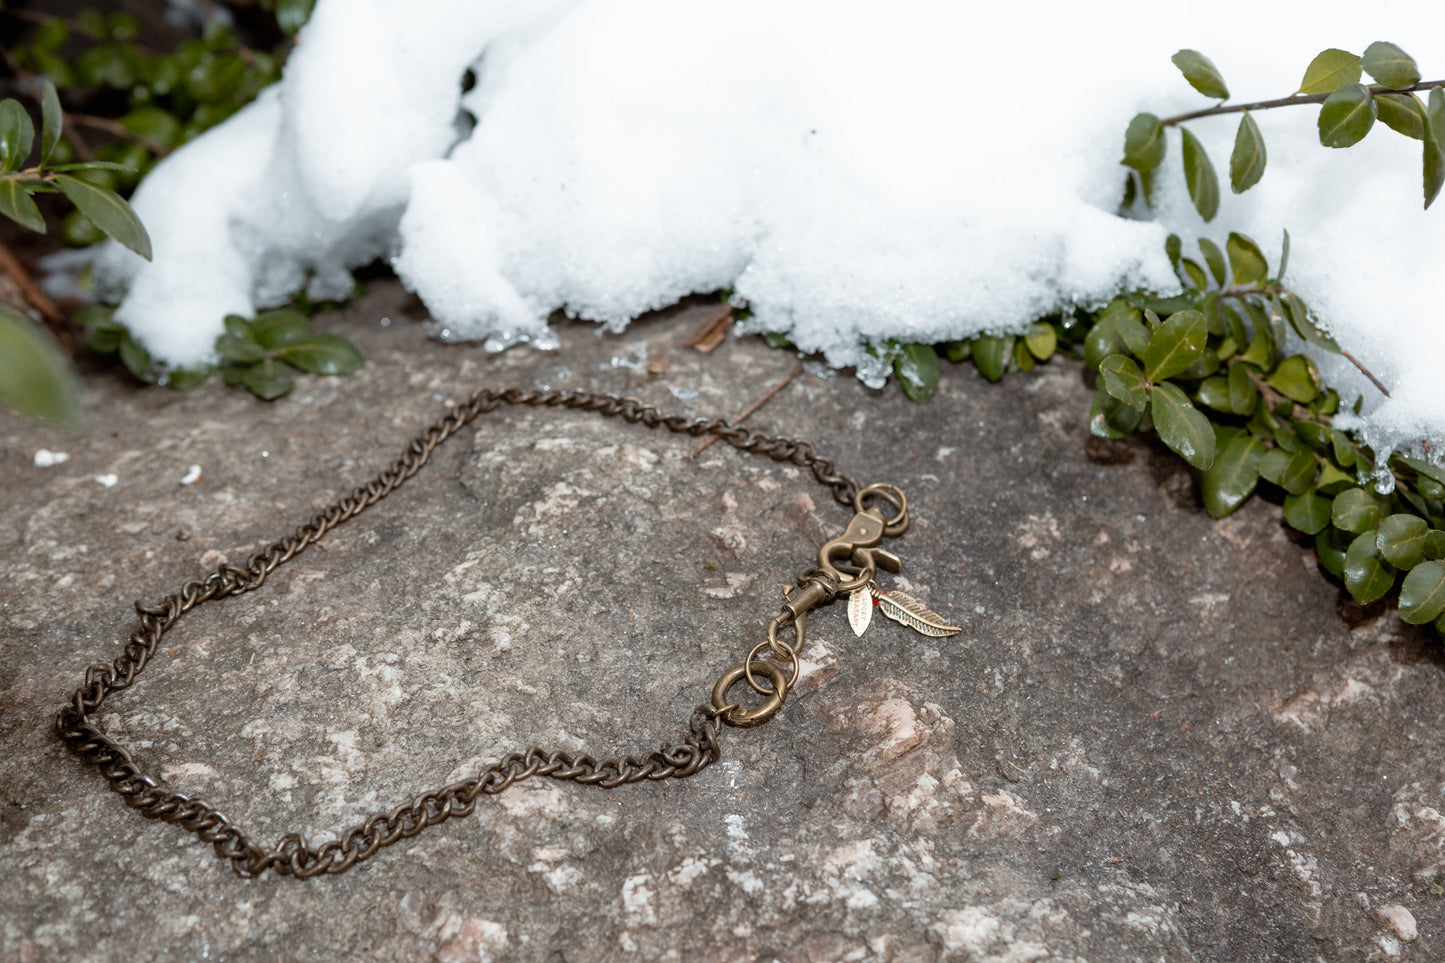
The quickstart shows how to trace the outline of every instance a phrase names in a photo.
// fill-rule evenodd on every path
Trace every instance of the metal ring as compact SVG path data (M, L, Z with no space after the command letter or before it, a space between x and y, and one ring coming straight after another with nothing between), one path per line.
M868 497L885 502L897 510L897 514L885 520L885 535L894 536L903 534L909 526L909 520L906 496L898 486L888 483L873 483L860 490L854 498L855 511L861 513L869 509Z
M775 656L789 659L792 676L784 685L784 693L796 683L800 672L799 661L796 650L786 643L770 639L759 643L750 650L746 659L742 664L749 685L761 695L771 695L777 688L763 688L753 676L753 666L766 666L773 665L756 658L759 651L765 647L769 648ZM779 655L778 648L785 650L786 655Z
M749 674L749 666L745 663L737 664L719 677L713 688L711 702L719 717L734 727L746 728L760 724L771 718L781 707L787 691L786 679L781 668L771 663L761 662L755 664L774 686L773 692L763 704L751 710L745 710L727 701L727 692L735 684Z

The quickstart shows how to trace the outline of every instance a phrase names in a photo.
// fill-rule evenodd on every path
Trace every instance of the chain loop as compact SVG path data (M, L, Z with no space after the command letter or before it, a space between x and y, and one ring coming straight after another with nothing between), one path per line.
M111 694L128 688L152 658L165 632L185 613L206 602L261 589L270 573L334 529L384 498L420 470L437 447L477 417L503 405L558 408L590 412L694 437L711 435L744 452L803 467L843 505L851 506L878 485L863 490L806 442L761 434L720 420L667 415L633 398L590 392L481 389L421 433L386 471L341 498L286 537L251 556L244 566L223 565L203 579L186 582L179 591L151 605L135 603L140 626L112 664L95 663L54 722L57 735L76 754L97 768L115 792L145 817L176 824L209 843L240 877L255 878L269 871L296 879L343 873L392 844L451 818L469 816L479 795L495 795L526 779L541 777L611 788L639 781L690 777L720 759L719 719L746 728L774 715L798 672L796 648L801 647L804 619L795 615L796 647L775 640L775 632L714 686L712 704L694 709L684 737L642 757L626 756L603 759L535 748L509 755L465 780L418 796L389 813L378 813L314 848L299 834L287 834L269 851L252 840L211 804L173 791L140 770L128 752L90 719ZM767 700L752 711L725 701L728 689L744 676ZM762 646L791 661L792 680L777 665L753 659ZM773 688L762 688L753 674L763 675ZM886 494L875 496L897 506Z

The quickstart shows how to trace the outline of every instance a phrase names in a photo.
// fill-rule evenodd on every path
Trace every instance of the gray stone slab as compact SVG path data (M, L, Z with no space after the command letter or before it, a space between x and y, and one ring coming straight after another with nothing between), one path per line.
M1445 787L1441 657L1387 614L1351 626L1336 613L1339 596L1263 500L1217 524L1194 507L1186 473L1148 444L1089 445L1082 372L1066 361L989 386L969 368L949 369L929 406L811 367L752 419L756 427L809 438L859 479L897 481L914 499L916 525L893 546L905 561L899 585L965 627L956 639L924 639L886 620L855 639L839 603L813 617L801 687L768 726L724 733L724 762L689 781L606 790L528 783L335 879L242 881L188 833L140 818L52 738L50 722L89 662L113 657L134 625L129 606L258 549L388 463L422 426L479 385L619 390L688 414L734 414L791 369L793 358L743 338L704 355L682 345L705 308L676 308L614 337L563 324L562 351L495 354L425 341L413 299L384 282L326 324L355 337L369 364L348 379L301 378L294 395L268 406L214 383L188 394L138 389L109 374L88 378L89 427L66 437L8 418L0 422L0 895L0 937L6 960L302 958L836 960L1166 960L1439 958L1444 952ZM296 830L316 839L531 743L599 754L647 749L675 735L716 676L754 643L787 584L849 516L801 472L716 445L692 461L690 441L587 415L509 410L478 420L403 489L276 573L259 593L199 608L175 629L140 682L105 706L103 723L176 788L207 798L263 842ZM70 454L50 469L32 463L40 447Z

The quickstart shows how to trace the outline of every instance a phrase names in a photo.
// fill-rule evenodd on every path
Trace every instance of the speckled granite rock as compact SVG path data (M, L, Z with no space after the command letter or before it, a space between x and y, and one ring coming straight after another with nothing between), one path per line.
M856 640L837 605L813 617L802 684L779 718L759 730L724 732L725 761L690 781L603 791L563 784L527 784L336 879L240 881L187 833L139 818L53 740L49 722L90 661L112 657L131 627L130 600L155 598L224 559L239 561L384 465L445 406L481 384L622 389L671 410L732 415L790 369L792 358L742 339L705 356L682 346L703 309L679 308L612 338L567 326L562 353L486 353L425 342L411 300L386 283L344 313L370 364L346 380L302 379L294 395L268 407L214 383L185 395L90 378L91 425L76 437L0 420L0 564L0 934L5 960L432 958L438 960L1146 960L1437 958L1445 954L1445 735L1445 671L1438 652L1386 616L1351 627L1335 612L1338 596L1262 501L1217 524L1192 507L1187 475L1148 445L1090 446L1084 426L1089 390L1067 362L990 387L968 369L948 370L936 401L924 408L818 370L798 379L752 420L759 427L811 438L854 476L903 484L916 504L900 585L965 627L960 637L932 641L886 621ZM801 473L718 446L689 461L692 442L589 416L513 410L477 421L398 494L334 533L251 596L200 608L174 631L141 682L106 705L104 723L177 788L204 796L263 841L297 829L315 838L531 742L601 753L645 749L674 735L714 678L752 644L790 579L848 516ZM33 464L39 448L70 454L49 469Z

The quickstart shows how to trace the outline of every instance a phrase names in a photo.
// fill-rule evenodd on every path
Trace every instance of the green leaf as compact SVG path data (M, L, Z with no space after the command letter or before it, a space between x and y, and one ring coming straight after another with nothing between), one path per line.
M1145 374L1149 381L1157 383L1185 370L1203 355L1208 333L1206 319L1200 311L1186 310L1170 315L1151 336L1145 352Z
M280 397L291 391L294 385L293 377L288 369L274 360L268 359L247 368L241 376L241 382L254 394L264 400L270 401Z
M1395 568L1405 570L1412 569L1423 560L1426 538L1429 531L1429 523L1424 519L1411 514L1393 514L1382 519L1378 527L1377 542L1380 556Z
M1423 173L1424 205L1427 210L1439 194L1445 181L1445 91L1438 87L1431 90L1428 108L1422 107L1421 113L1424 130L1423 145Z
M1147 392L1145 378L1138 365L1130 358L1122 354L1115 353L1107 356L1101 363L1099 369L1103 388L1110 396L1142 413L1147 403Z
M1010 336L981 335L975 340L972 352L974 362L980 372L990 381L997 382L1002 378L1007 369L1008 360L1013 348L1014 338Z
M310 17L315 0L276 0L275 7L275 13L277 24L288 36L295 36Z
M1171 57L1172 62L1178 67L1185 78L1197 91L1208 97L1223 100L1229 98L1229 92L1221 73L1208 57L1195 50L1182 48Z
M1402 583L1399 601L1399 613L1402 620L1411 624L1422 624L1433 621L1445 611L1445 564L1434 560L1423 562L1409 572Z
M1021 372L1026 372L1032 370L1036 363L1035 359L1029 350L1023 340L1016 341L1013 353L1014 363Z
M322 333L282 348L277 356L285 362L308 372L326 375L346 375L360 369L364 363L362 355L350 341L339 335ZM911 357L918 367L918 371L903 377L905 393L909 392L908 382L912 378L918 378L914 389L920 394L908 393L909 397L916 401L926 401L936 389L939 372L938 358L930 345L905 345L899 358Z
M1207 238L1201 237L1198 241L1199 246L1211 273L1215 280L1216 284L1222 287L1225 283L1227 277L1224 254L1216 244Z
M1150 393L1151 397L1150 413L1160 439L1194 468L1207 471L1214 462L1215 436L1209 420L1194 407L1180 389L1170 382L1157 383Z
M10 177L0 178L0 214L28 229L40 233L45 233L46 227L44 219L33 199L16 178Z
M228 332L221 335L217 340L215 346L217 352L225 361L246 364L253 363L263 360L266 356L266 351L254 341Z
M1245 364L1235 364L1230 367L1228 375L1228 385L1231 410L1238 414L1247 415L1253 411L1258 399L1258 390L1250 376L1250 371Z
M1294 292L1286 292L1283 299L1283 305L1292 327L1302 338L1312 345L1337 354L1341 352L1338 343L1315 324L1306 305Z
M147 260L151 259L151 243L146 230L129 206L120 196L109 190L92 185L71 175L55 174L55 182L81 213L107 235Z
M1235 285L1240 286L1249 286L1265 279L1268 272L1268 263L1257 243L1247 236L1236 232L1231 232L1227 240L1227 249Z
M1334 148L1344 148L1354 145L1365 137L1373 125L1378 111L1370 89L1359 83L1350 83L1336 89L1321 106L1318 122L1319 138L1323 146Z
M47 78L43 83L41 100L42 116L40 155L40 164L45 164L51 156L61 136L63 127L61 108L54 84Z
M1231 401L1227 378L1220 376L1208 377L1201 382L1196 391L1196 400L1201 403L1213 409L1230 414L1235 413Z
M1282 351L1286 345L1287 331L1285 313L1283 306L1277 294L1271 294L1268 305L1267 322L1272 341L1278 351Z
M1260 180L1266 167L1267 157L1264 139L1258 125L1249 113L1245 112L1240 121L1230 161L1230 172L1231 190L1237 194L1246 191Z
M1036 322L1031 324L1025 336L1024 342L1032 355L1040 361L1047 361L1057 349L1057 334L1052 325L1041 322Z
M154 365L148 352L142 347L128 334L125 334L120 338L118 350L122 363L137 379L147 383L153 383L155 379Z
M1229 332L1224 307L1219 292L1215 291L1206 295L1198 308L1206 317L1209 335L1224 338Z
M1290 253L1291 241L1290 235L1287 229L1283 229L1282 249L1280 259L1279 268L1276 280L1282 282L1286 272Z
M255 336L252 323L247 319L239 315L231 314L224 317L223 322L226 333L234 335L239 338L255 341Z
M1370 530L1359 535L1352 541L1346 555L1344 569L1344 580L1347 588L1356 601L1362 604L1369 604L1384 596L1394 585L1394 570L1380 559L1375 530Z
M172 367L166 370L159 382L175 390L188 391L198 386L207 380L214 370L210 365L193 368Z
M949 341L946 346L946 354L949 361L954 363L958 363L970 357L972 348L972 342L965 340Z
M172 148L179 143L182 129L180 121L172 113L154 105L144 105L129 112L120 118L118 122L129 131L163 147Z
M1282 361L1268 380L1270 385L1286 397L1301 404L1307 404L1319 394L1319 384L1318 373L1313 361L1303 355L1294 355Z
M1413 59L1395 44L1377 40L1365 49L1361 62L1362 68L1383 86L1398 89L1409 87L1419 82L1421 78L1419 68Z
M31 417L60 424L73 424L79 420L80 411L76 381L64 351L44 329L23 316L4 307L0 307L0 403Z
M1089 419L1090 432L1093 436L1109 439L1121 439L1135 430L1142 420L1142 413L1111 397L1101 385L1096 392L1090 408Z
M71 317L83 325L87 337L86 348L99 354L113 354L119 350L121 340L127 333L125 328L111 318L111 309L105 309L104 313L89 320L81 321L81 312L101 306L90 306L77 312Z
M1207 289L1207 279L1203 269L1196 262L1189 258L1183 258L1181 262L1183 268L1187 276L1188 281L1192 283L1193 287L1202 290Z
M1309 446L1317 451L1323 452L1329 447L1330 441L1329 428L1317 422L1300 420L1293 423L1296 434Z
M286 349L280 356L284 360L307 371L329 374L346 374L359 368L362 362L361 355L350 342L335 335L317 335L309 341L303 341ZM894 361L894 369L905 395L913 401L921 403L928 401L936 391L940 374L940 361L932 346L924 344L905 344ZM338 345L323 348L323 339L335 339L345 345L345 350ZM352 361L355 365L344 370L323 370L317 366L344 367ZM344 360L339 353L348 349L350 353Z
M1419 476L1429 478L1440 484L1445 485L1445 468L1438 467L1416 458L1397 454L1390 459L1392 466L1402 465L1413 471Z
M1335 497L1332 507L1332 522L1338 528L1347 532L1360 533L1376 528L1384 515L1385 505L1379 497L1358 486L1341 492Z
M1351 468L1356 464L1357 458L1355 450L1347 435L1338 429L1331 429L1331 443L1332 451L1335 461L1343 468Z
M1397 132L1417 140L1424 140L1424 125L1420 101L1414 94L1382 93L1375 95L1378 119Z
M1123 164L1141 172L1152 171L1161 163L1165 155L1167 145L1163 129L1156 115L1149 113L1140 113L1132 119L1126 131Z
M18 101L8 98L0 102L0 170L11 171L18 169L28 157L31 151L34 135L33 124L28 114Z
M1141 361L1147 349L1147 345L1151 335L1150 331L1139 318L1139 313L1136 309L1117 315L1113 319L1115 331L1129 352Z
M1343 84L1358 82L1362 76L1361 57L1337 48L1330 48L1317 55L1307 68L1297 93L1308 95L1328 94Z
M1205 222L1211 221L1217 213L1219 204L1219 185L1213 166L1203 146L1187 128L1181 128L1184 173L1191 200Z
M1259 476L1258 466L1264 451L1262 443L1251 435L1244 433L1235 437L1225 445L1212 466L1204 473L1201 483L1204 505L1212 517L1221 518L1231 513L1254 492Z
M1313 535L1323 530L1330 522L1331 504L1330 499L1323 497L1312 491L1307 491L1303 493L1287 496L1283 504L1283 513L1286 523L1298 531Z
M1349 542L1340 540L1342 533L1335 529L1327 529L1315 539L1315 549L1321 566L1335 578L1343 580L1345 560Z
M1293 452L1277 448L1269 451L1259 462L1259 474L1267 480L1279 486L1289 494L1301 494L1309 489L1318 468L1318 463L1312 453L1303 449Z

